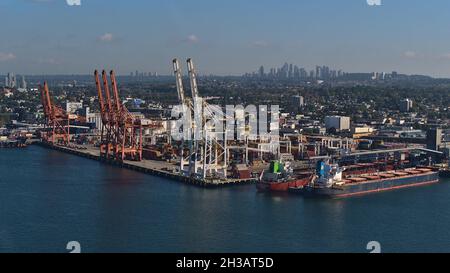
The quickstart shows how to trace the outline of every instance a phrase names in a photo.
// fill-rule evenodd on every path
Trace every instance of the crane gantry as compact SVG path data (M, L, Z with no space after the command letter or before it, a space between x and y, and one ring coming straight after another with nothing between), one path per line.
M112 69L110 72L110 84L108 81L107 75L105 70L102 71L102 85L97 69L94 73L98 95L99 104L101 113L102 124L100 144L100 157L106 160L122 162L127 159L138 161L142 160L143 142L143 130L150 126L144 125L141 119L131 114L125 106L121 103L115 73Z
M47 82L44 82L43 86L39 84L39 88L41 95L41 101L43 106L46 122L45 124L47 128L42 134L43 141L49 144L53 145L57 144L68 145L70 140L70 120L77 120L77 117L69 114L59 106L53 104L52 99L51 99Z
M185 121L184 125L188 125L188 128L183 128L180 153L180 169L181 173L187 176L197 176L204 179L208 176L215 176L226 177L227 163L227 153L225 132L219 131L207 124L207 120L218 119L209 113L217 112L217 107L215 108L207 103L199 96L197 80L197 74L194 65L193 60L189 57L187 64L191 93L191 97L189 100L184 93L182 74L181 68L177 59L173 59L173 66L177 89L179 102L181 104L183 115ZM185 157L185 145L189 151ZM219 119L218 122L223 122Z

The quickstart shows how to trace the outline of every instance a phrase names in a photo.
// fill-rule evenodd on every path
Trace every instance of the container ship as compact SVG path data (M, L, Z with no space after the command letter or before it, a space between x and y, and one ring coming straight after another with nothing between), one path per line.
M317 163L316 174L309 184L298 187L290 187L289 191L295 193L300 193L306 196L311 196L337 198L380 192L397 189L430 184L439 182L439 171L432 168L424 167L403 168L399 169L344 175L345 167L340 167L336 164L331 164L321 161Z
M279 161L272 161L270 164L269 170L263 172L260 177L257 184L257 189L260 191L274 191L278 192L283 191L287 192L291 188L299 188L303 187L311 182L312 177L311 173L294 173L292 168L290 166L289 162L282 163Z

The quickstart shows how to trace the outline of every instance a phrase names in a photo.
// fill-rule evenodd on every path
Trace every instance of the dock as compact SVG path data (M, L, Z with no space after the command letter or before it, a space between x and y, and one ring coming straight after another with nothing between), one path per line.
M235 179L231 178L223 179L202 179L200 178L183 176L175 170L176 166L172 164L162 161L150 160L134 161L124 160L123 162L106 160L100 157L100 150L93 147L74 148L48 144L44 142L34 142L33 144L46 148L94 160L107 164L140 172L181 182L187 184L208 188L215 188L236 185L251 184L256 182L258 178L242 179Z
M7 141L0 141L0 148L6 148L4 149L11 148L25 148L27 145L24 143L19 141L13 140L9 140Z

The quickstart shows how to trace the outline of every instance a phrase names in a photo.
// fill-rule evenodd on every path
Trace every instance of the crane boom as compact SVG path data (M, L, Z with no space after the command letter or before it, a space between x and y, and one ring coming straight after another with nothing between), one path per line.
M46 97L44 89L42 85L39 85L39 89L41 96L41 102L43 106L43 108L44 114L46 118L49 118L49 113L50 115L48 108L46 100Z
M182 80L182 74L181 67L180 67L178 59L174 58L176 59L173 59L173 66L174 74L176 78L176 82L178 95L179 102L182 104L185 104L185 97L183 85Z
M107 114L106 112L104 99L101 87L99 74L97 70L96 69L94 73L95 77L95 80L98 93L100 108L101 112L101 116L103 124L106 124L107 122Z
M195 102L198 97L198 89L196 73L193 62L191 58L188 58L187 61L188 70L189 74L191 88L192 98L194 102Z
M103 70L102 73L103 84L104 86L107 103L106 105L108 114L109 116L109 122L114 122L114 116L113 114L114 112L111 100L111 96L108 83L106 72L107 71Z
M50 96L47 82L44 82L44 92L46 99L46 104L47 106L52 119L56 118L55 117L55 110L52 104Z
M122 105L121 105L119 96L117 84L114 70L111 70L110 72L111 86L112 84L113 94L113 99L115 104L116 112L117 110L116 115L118 116L122 116L123 112Z

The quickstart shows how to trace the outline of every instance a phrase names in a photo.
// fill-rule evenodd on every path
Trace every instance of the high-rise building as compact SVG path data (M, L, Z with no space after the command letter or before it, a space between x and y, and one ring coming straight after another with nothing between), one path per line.
M12 88L16 88L17 84L16 83L16 76L12 73L8 73L5 79L5 87Z
M271 68L269 73L270 77L275 77L276 75L276 69L275 68Z
M300 71L300 78L304 79L308 77L307 71L303 68L301 68Z
M321 71L321 78L324 79L329 79L330 77L330 71L329 67L325 66L322 66Z
M293 102L292 100L293 106L293 107L297 109L300 108L304 106L304 97L299 95L297 95L293 97Z
M259 77L261 77L261 78L265 76L264 67L262 66L261 65L258 71Z
M25 77L23 74L21 77L21 83L20 88L24 90L28 89L27 88L27 83L25 79Z
M282 77L283 78L287 78L289 73L289 66L286 62L281 69Z
M316 77L318 79L322 78L322 68L320 66L316 66L315 78Z
M298 66L296 65L295 64L293 71L293 77L297 79L300 78L300 70Z
M439 150L439 148L442 142L442 129L440 128L433 128L427 130L426 141L427 145L427 149L434 150Z
M289 65L288 74L288 78L293 78L293 65L291 64Z
M406 98L406 99L400 101L400 111L404 112L408 112L411 111L411 110L413 106L413 101L410 99Z
M256 72L250 73L246 73L246 76L255 77L262 77L282 79L305 79L309 78L313 79L322 80L337 79L335 78L343 77L345 73L341 70L333 70L326 66L315 66L317 67L309 72L305 69L293 64L284 63L281 67L277 68L270 68L269 71L265 71L264 67L260 66Z

